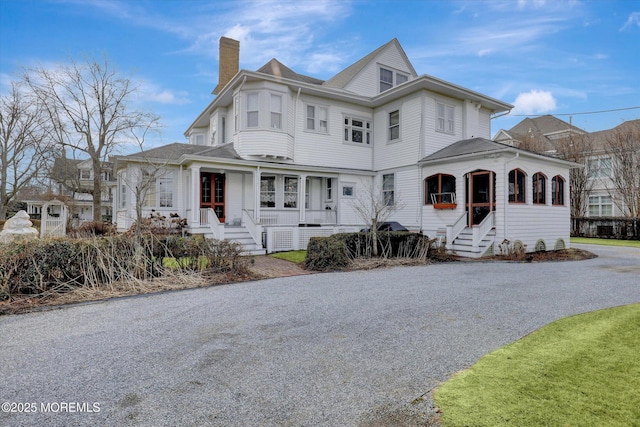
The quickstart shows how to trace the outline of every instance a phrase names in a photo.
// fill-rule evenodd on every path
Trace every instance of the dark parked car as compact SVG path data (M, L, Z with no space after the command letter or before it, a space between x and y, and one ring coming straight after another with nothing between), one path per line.
M400 223L393 221L389 222L383 222L378 224L378 231L409 231L408 229L403 226ZM371 228L366 228L361 230L361 232L369 232Z

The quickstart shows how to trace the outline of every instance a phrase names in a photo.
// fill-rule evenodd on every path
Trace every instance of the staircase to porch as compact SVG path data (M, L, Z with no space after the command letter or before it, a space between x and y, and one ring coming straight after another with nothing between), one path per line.
M266 251L263 247L261 243L257 243L246 228L241 225L234 225L224 224L224 241L230 241L237 242L241 244L243 248L243 253L246 255L265 255Z
M447 226L446 236L447 242L446 249L452 252L459 256L471 258L477 258L493 255L495 236L496 236L495 225L495 212L489 212L479 224L469 226L468 216L468 212L464 212L454 224Z
M493 244L495 239L496 233L494 229L490 230L487 234L480 239L476 248L474 248L473 239L473 229L470 227L465 227L454 240L451 249L459 256L470 258L480 258L484 256L489 256L493 255Z

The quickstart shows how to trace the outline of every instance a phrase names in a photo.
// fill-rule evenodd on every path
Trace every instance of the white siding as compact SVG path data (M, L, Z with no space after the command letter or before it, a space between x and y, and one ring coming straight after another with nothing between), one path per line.
M401 72L412 78L411 71L402 54L395 45L391 44L388 48L384 50L380 54L359 72L345 87L345 89L365 96L374 96L379 94L379 68L382 66L388 69Z
M242 218L243 197L247 189L245 189L243 179L243 174L239 173L228 173L226 175L226 181L225 206L226 210L225 214L227 223L233 223L234 219L238 218L238 219Z
M374 170L378 170L394 168L416 164L420 157L420 140L422 103L419 93L405 99L400 102L394 102L377 109L374 115ZM400 136L398 140L389 141L389 113L399 109L400 115Z
M425 135L424 138L424 149L422 155L427 156L436 152L462 139L462 101L437 95L427 92L425 102L425 117L423 127ZM454 117L455 125L453 134L442 132L436 130L437 114L437 103L443 103L454 107Z
M337 167L357 169L372 169L373 147L375 142L370 145L345 143L344 138L344 117L348 116L373 121L372 111L368 108L359 107L351 104L332 102L332 104L323 99L306 96L302 96L297 108L295 155L295 163L299 164L330 167ZM307 104L322 105L330 105L328 112L328 134L306 131L306 113L305 109ZM375 141L375 129L372 129L372 137Z

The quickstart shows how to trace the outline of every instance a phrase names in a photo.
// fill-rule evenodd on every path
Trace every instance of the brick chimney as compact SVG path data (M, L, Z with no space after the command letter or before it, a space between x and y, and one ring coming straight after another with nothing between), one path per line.
M213 91L213 94L217 95L228 82L236 75L239 70L239 48L240 44L239 41L224 37L221 37L219 41L219 79L218 84Z

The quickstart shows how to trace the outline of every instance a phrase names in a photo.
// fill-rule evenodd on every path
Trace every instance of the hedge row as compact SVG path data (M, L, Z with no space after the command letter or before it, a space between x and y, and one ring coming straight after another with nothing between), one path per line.
M205 270L219 272L237 271L244 272L247 267L247 261L241 258L241 245L234 243L209 239L172 236L147 236L137 239L123 235L91 239L60 239L36 240L19 244L0 245L0 300L9 298L17 294L39 294L51 291L62 292L78 287L90 287L124 280L156 278L176 268L183 270L194 271ZM172 268L165 267L167 257L174 260Z
M372 233L362 232L358 233L344 233L336 234L326 237L315 237L311 238L307 247L307 253L305 263L305 267L310 270L321 271L339 270L349 266L352 259L373 256L373 246ZM406 232L377 232L377 238L378 256L385 258L399 257L425 259L431 257L433 240L421 234Z

